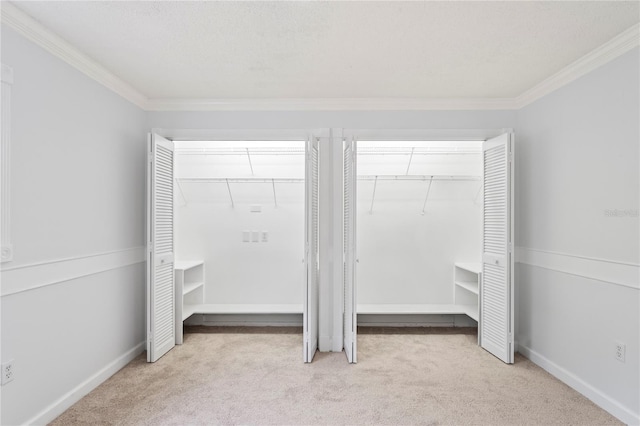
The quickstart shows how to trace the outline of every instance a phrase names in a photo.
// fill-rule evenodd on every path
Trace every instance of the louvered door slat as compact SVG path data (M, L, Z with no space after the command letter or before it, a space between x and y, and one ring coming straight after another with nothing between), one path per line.
M479 325L480 345L505 362L513 363L513 257L509 247L513 236L512 225L512 166L511 157L512 149L511 134L505 134L485 142L483 148L484 170L483 248L483 270L480 291L480 314Z
M157 360L175 345L174 251L173 238L173 184L174 180L173 159L173 143L157 135L150 135L150 150L151 160L149 164L148 193L149 239L147 285L147 360L152 363Z
M356 144L354 140L348 140L344 142L343 161L343 182L344 186L343 193L343 223L344 265L343 269L344 309L344 319L343 323L344 347L345 353L349 362L354 364L357 360L357 326L355 264L356 251L355 238L356 216Z
M314 137L307 141L306 148L307 155L306 168L306 189L305 193L306 203L305 257L306 267L306 282L304 294L303 325L304 330L303 357L304 362L311 362L317 349L318 341L319 295L319 264L318 260L319 228L319 151L318 140Z

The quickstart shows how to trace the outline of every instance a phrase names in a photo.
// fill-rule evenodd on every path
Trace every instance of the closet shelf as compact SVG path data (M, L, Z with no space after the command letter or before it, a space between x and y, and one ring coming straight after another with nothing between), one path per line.
M455 262L454 266L467 271L471 272L475 274L480 274L482 271L482 264L478 262L479 263L467 263Z
M204 262L202 261L176 261L174 266L176 270L185 270L193 268L204 264Z
M476 280L476 282L470 281L455 281L455 284L460 287L465 289L477 295L479 294L478 284Z
M203 287L204 283L203 281L198 281L200 282L186 283L184 284L183 291L183 295L185 295L199 288Z
M482 176L468 175L441 175L435 174L433 175L359 175L356 180L363 181L374 181L378 180L393 181L427 181L434 180L445 181L449 180L456 181L466 181L470 180L475 181L480 180ZM212 183L301 183L306 180L303 178L281 178L283 177L267 178L246 177L238 178L206 177L177 177L176 180L180 182L191 182L195 183L199 182Z
M482 267L482 263L468 263L456 262L454 265L454 302L463 309L465 314L476 321L479 321L479 292L481 283Z
M476 321L479 321L479 318L478 307L473 305L460 305L461 309L465 311L464 313L471 318Z
M189 315L196 313L199 314L303 314L303 308L302 304L195 304L193 305L186 305L191 313Z
M450 180L460 181L473 180L480 180L482 176L468 175L444 175L435 174L431 175L358 175L357 180L370 180L374 181L379 180L402 181L407 180L411 181Z
M189 178L185 177L180 178L176 178L177 181L184 182L194 182L217 183L287 183L301 183L305 181L304 178L248 178L250 177L242 178L229 178L207 177L191 177Z
M183 321L190 317L192 315L196 313L199 305L195 305L184 304L183 307L182 313L182 317L181 321Z
M380 155L384 156L393 155L407 155L411 156L416 155L482 155L482 148L468 148L458 149L444 148L422 147L402 147L398 148L390 147L358 147L357 151L357 155Z
M451 304L357 304L357 314L467 314L468 308L463 305Z
M264 148L179 148L175 150L176 154L181 155L235 155L242 156L265 155L305 155L305 147L297 148L287 148L283 147L269 148L262 147Z

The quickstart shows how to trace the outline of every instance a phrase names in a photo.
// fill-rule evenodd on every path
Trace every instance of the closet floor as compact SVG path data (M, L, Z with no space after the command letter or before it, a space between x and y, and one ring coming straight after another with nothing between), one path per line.
M344 353L317 353L312 364L302 363L302 334L299 328L215 328L187 327L183 345L176 347L154 364L147 364L144 353L56 419L52 425L100 424L137 425L232 424L463 424L489 425L558 424L600 425L621 423L584 397L518 354L514 365L506 365L476 345L475 329L440 329L404 330L405 334L389 334L363 328L358 338L358 364L348 365Z

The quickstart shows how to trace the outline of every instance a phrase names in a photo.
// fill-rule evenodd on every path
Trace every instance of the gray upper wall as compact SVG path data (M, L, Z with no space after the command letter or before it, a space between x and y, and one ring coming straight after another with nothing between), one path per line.
M71 66L3 25L2 30L2 63L13 68L14 76L11 97L11 221L15 265L78 255L144 246L146 127L146 113L142 110Z
M495 111L320 111L316 112L306 111L282 112L278 111L256 112L148 112L148 120L150 128L180 129L242 129L305 128L330 128L399 129L496 129L514 127L516 122L516 111Z
M634 263L640 260L639 241L640 233L638 215L640 188L640 64L640 48L636 48L518 111L516 129L517 245L529 248ZM610 210L619 210L623 216L610 215Z

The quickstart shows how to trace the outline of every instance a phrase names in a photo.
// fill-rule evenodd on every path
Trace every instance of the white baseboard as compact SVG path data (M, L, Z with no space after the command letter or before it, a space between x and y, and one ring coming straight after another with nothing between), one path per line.
M605 410L623 422L629 425L640 425L640 413L634 413L629 409L625 407L618 402L559 365L533 350L521 344L518 345L519 353L521 354L569 386L580 393Z
M26 423L29 425L43 425L48 424L114 374L120 370L145 350L145 342L142 342L137 345L110 363L60 398Z

